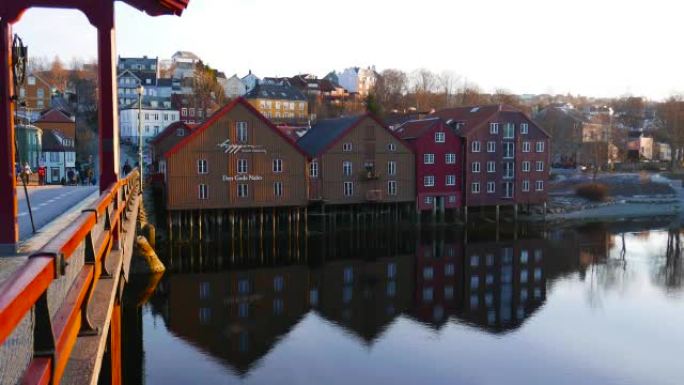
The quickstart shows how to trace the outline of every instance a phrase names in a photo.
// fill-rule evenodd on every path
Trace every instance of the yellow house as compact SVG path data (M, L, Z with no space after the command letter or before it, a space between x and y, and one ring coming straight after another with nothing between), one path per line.
M257 85L249 92L244 96L255 109L275 123L302 123L308 121L308 103L307 99L302 92L286 83L271 84L270 82Z

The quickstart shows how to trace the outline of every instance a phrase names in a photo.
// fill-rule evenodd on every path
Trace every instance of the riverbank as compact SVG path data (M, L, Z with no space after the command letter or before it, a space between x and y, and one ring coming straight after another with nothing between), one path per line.
M576 177L564 178L552 184L549 206L546 215L538 214L527 217L531 221L574 222L600 222L642 218L650 220L656 217L676 217L684 214L684 191L681 180L668 178L660 174L605 174L598 177L597 182L604 184L609 188L609 198L604 202L591 202L578 197L574 193L574 189L577 185L587 182L587 178L582 175Z

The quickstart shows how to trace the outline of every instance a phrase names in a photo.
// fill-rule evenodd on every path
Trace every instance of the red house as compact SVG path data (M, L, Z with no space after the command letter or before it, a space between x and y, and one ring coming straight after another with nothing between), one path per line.
M453 209L461 206L462 196L462 140L443 120L437 117L409 121L399 126L396 130L397 135L409 144L415 152L416 188L416 211Z
M451 108L436 112L434 116L442 118L461 137L463 145L463 206L489 206L530 204L545 204L547 197L547 183L549 179L549 135L521 111L506 105L486 105L480 106Z

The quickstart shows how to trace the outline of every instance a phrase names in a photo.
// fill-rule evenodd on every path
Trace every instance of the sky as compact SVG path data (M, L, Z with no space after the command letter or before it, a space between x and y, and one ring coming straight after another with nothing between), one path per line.
M250 69L259 76L291 76L298 73L312 73L322 77L330 71L352 66L376 66L377 70L396 68L409 72L419 68L426 68L438 73L447 70L459 75L461 80L476 84L487 93L502 88L515 93L568 93L599 97L642 96L657 100L684 91L684 52L681 48L681 16L684 12L684 2L672 0L577 0L571 1L549 0L394 0L191 0L188 8L181 17L170 16L150 17L121 2L116 3L117 49L120 56L156 56L167 59L177 50L193 51L206 63L230 75L244 76ZM96 31L78 11L31 9L14 28L29 47L29 56L59 56L68 63L72 57L92 58L96 57Z

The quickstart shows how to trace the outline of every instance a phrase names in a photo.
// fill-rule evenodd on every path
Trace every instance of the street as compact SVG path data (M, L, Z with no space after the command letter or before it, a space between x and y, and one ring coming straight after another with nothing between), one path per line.
M35 226L37 230L74 206L80 203L90 195L98 190L98 186L42 186L28 188L28 192L34 219ZM23 187L17 187L18 209L18 219L20 240L24 240L32 235L32 229Z

